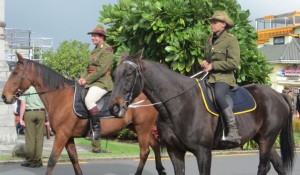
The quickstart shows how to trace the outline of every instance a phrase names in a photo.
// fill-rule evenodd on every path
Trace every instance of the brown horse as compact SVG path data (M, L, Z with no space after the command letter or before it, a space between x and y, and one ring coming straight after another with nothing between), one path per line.
M126 58L117 68L114 73L114 88L111 97L110 111L117 116L122 116L126 110L126 106L136 97L143 92L155 106L159 113L157 125L161 139L165 144L169 155L173 164L176 175L185 175L185 163L184 158L187 151L191 152L195 155L198 164L199 174L204 175L209 175L211 170L211 164L212 150L218 148L224 147L221 141L222 136L218 126L219 122L219 118L214 116L206 109L206 104L202 97L203 93L200 89L196 80L177 73L158 63L141 59L141 53L126 57ZM262 85L255 84L251 84L243 87L252 95L256 102L257 108L253 111L236 115L238 129L243 144L253 139L259 146L259 163L257 175L266 175L269 171L272 163L278 174L284 175L293 169L294 155L294 144L292 126L292 108L290 99L285 95L281 94L270 88ZM280 142L281 158L274 147L274 143L279 134L280 136Z
M74 137L80 137L84 136L84 131L88 122L88 119L79 119L75 114L73 110L73 103L74 85L75 81L67 79L51 69L41 64L30 60L26 60L18 53L18 61L15 67L7 81L3 90L2 98L6 104L11 104L15 102L16 98L32 85L35 87L43 102L48 113L51 127L56 132L51 154L48 161L48 165L46 174L51 175L64 147L65 147L67 151L74 168L76 175L83 175L82 171L79 165L78 158L74 141ZM145 108L141 108L129 109L124 118L115 118L101 119L101 135L106 136L112 133L119 131L132 123L137 134L140 148L140 162L135 174L142 174L143 169L150 151L149 146L153 149L155 156L157 170L159 175L166 175L165 170L161 162L160 148L158 142L151 133L157 117L157 111L152 107ZM145 95L140 95L134 101L138 101L145 98ZM149 103L149 101L145 101L144 104Z

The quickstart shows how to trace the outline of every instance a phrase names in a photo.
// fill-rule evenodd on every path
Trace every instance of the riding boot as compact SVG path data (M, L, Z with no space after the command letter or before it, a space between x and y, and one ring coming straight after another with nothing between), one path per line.
M232 142L238 144L242 143L241 142L241 137L238 133L238 131L237 129L235 117L231 108L232 107L227 107L224 111L223 109L223 113L222 113L225 118L227 122L227 124L229 131L226 137L226 141Z
M92 125L93 135L93 139L97 140L99 139L100 141L101 137L100 129L101 127L100 122L100 118L98 117L99 113L99 111L96 105L94 108L93 106L93 108L89 110L89 112L91 119Z

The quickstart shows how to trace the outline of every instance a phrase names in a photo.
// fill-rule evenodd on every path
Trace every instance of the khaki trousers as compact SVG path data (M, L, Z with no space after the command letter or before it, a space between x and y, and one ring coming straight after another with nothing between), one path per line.
M27 111L29 112L25 112L24 116L25 126L25 147L26 161L35 163L37 162L41 162L42 158L42 154L44 138L45 126L45 111Z
M88 110L89 110L96 106L96 102L104 96L107 92L105 89L102 89L96 86L91 86L93 87L90 87L85 98L85 103Z

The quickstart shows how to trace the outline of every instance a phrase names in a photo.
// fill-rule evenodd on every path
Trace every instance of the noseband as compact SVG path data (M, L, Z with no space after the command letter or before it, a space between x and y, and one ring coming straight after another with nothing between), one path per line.
M134 67L135 69L135 77L130 87L130 93L127 98L122 108L124 108L126 111L133 100L132 98L135 85L139 76L140 76L140 72L138 68L138 65L131 61L124 61L123 64L128 64Z

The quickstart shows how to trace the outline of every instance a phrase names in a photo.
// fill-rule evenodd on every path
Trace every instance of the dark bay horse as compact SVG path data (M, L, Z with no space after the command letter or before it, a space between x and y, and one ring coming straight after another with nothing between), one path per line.
M74 168L76 175L83 175L82 171L79 165L78 158L74 141L74 137L82 137L88 121L87 119L78 119L73 110L73 103L74 85L75 81L67 79L51 69L41 64L30 60L26 60L18 53L18 61L15 67L7 81L3 90L2 97L5 103L12 104L17 99L14 97L22 93L32 85L36 88L37 92L40 92L40 96L46 108L49 118L51 127L55 132L55 139L53 145L51 154L48 161L47 175L52 175L54 167L55 166L64 147L65 147L67 151ZM126 127L127 125L132 123L137 134L140 148L140 162L135 174L138 175L142 174L143 169L150 151L149 146L153 149L155 156L157 172L161 175L166 175L165 170L161 163L160 147L157 139L152 134L152 129L155 124L157 116L157 112L154 107L148 107L146 108L137 108L128 110L128 111L123 118L115 118L101 119L101 134L103 137L116 132ZM145 99L143 94L134 99L137 101ZM145 101L144 104L150 103L149 101Z
M141 53L138 53L127 57L117 68L114 73L115 82L111 98L110 111L117 116L121 116L126 112L126 107L131 100L143 92L155 106L159 113L158 124L158 129L161 139L166 145L167 150L172 162L174 169L176 175L181 175L185 174L185 166L184 157L187 151L193 153L197 160L200 175L209 175L211 170L211 164L212 150L218 148L220 144L220 137L215 136L218 126L218 117L214 116L206 110L200 91L195 79L190 78L177 73L158 63L153 62L141 59ZM294 157L294 144L292 126L292 115L291 100L285 95L281 94L270 88L262 85L254 84L243 86L248 90L256 101L257 107L255 111L236 115L237 124L239 133L242 137L242 145L250 140L254 140L259 146L259 158L258 175L266 175L271 167L270 161L278 174L282 175L292 170ZM281 158L274 148L274 142L280 133Z

